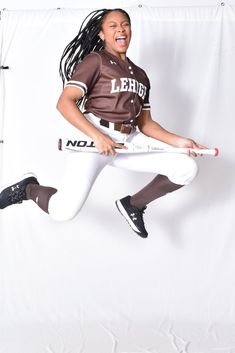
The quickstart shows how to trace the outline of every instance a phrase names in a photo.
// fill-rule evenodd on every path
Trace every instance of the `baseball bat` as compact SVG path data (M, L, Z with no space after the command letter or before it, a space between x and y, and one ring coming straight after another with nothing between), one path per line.
M218 156L219 152L218 148L208 149L181 148L177 147L165 146L161 147L148 145L130 143L128 142L122 143L124 142L116 142L128 148L124 149L115 147L115 151L118 153L140 153L153 152L158 153L162 152L173 153L182 153L187 154L190 152L194 152L203 155L207 155ZM93 141L88 140L71 139L67 138L63 139L61 137L58 141L58 149L62 151L69 151L92 152L98 152Z

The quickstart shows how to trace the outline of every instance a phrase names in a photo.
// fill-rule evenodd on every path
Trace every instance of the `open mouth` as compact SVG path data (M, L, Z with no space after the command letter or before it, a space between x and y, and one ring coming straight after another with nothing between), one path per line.
M124 36L120 36L115 39L118 44L122 46L127 44L127 38Z

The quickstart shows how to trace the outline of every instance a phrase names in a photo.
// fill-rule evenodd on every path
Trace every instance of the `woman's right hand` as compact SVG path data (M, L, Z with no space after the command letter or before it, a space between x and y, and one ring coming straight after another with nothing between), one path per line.
M84 115L76 105L76 101L81 98L82 94L81 90L71 86L67 86L69 87L65 87L59 99L57 104L57 108L67 121L93 140L97 149L100 154L109 155L116 155L115 147L126 149L128 148L113 141L109 136L104 134L100 131L89 121L88 121Z
M113 157L116 153L115 148L117 147L123 149L127 149L127 147L112 140L109 136L102 133L100 133L100 134L93 138L95 145L99 153L107 156L109 155L113 155Z

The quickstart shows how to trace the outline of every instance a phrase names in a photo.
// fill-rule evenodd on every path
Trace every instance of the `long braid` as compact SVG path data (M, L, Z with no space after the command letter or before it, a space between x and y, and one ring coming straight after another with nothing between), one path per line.
M63 82L63 86L65 85L66 81L70 80L77 64L83 60L87 55L94 51L99 51L104 48L104 44L98 35L101 30L102 25L105 15L113 11L119 11L124 13L130 23L131 23L128 13L122 9L116 8L118 9L103 9L92 11L84 20L81 25L78 33L75 37L65 48L61 57L59 69L59 72ZM84 103L85 97L82 97L77 103L78 106L80 106Z
M60 66L59 71L64 85L66 81L70 79L74 71L76 64L82 61L84 57L93 51L98 51L104 48L103 42L98 35L101 29L101 21L106 13L110 11L106 9L100 9L92 12L86 17L82 23L78 33L72 41L65 48L60 61Z

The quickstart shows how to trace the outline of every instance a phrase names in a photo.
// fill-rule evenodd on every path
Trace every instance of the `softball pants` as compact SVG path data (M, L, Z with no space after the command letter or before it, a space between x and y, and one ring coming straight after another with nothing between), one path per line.
M98 153L90 152L68 152L67 162L63 176L57 192L50 197L48 211L53 220L64 221L74 218L81 209L84 204L97 177L102 170L107 165L132 171L141 172L145 172L164 175L172 182L179 185L185 185L190 184L197 174L197 165L193 158L185 154L167 153L149 153L119 154L106 156ZM161 147L166 144L162 142L146 136L140 132L134 131L130 134L124 134L99 125L98 118L89 113L86 117L90 121L101 131L105 134L110 136L114 140L118 142L129 142L157 146Z

